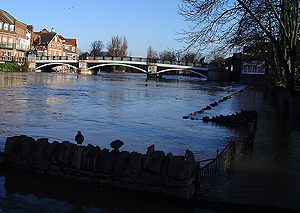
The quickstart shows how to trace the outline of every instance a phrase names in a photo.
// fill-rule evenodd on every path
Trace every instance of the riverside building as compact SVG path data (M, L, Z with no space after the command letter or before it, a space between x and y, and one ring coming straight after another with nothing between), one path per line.
M0 10L0 61L15 61L21 63L23 62L26 55L26 51L28 51L31 47L31 36L33 29L33 25L28 25L19 21L7 12L1 9Z

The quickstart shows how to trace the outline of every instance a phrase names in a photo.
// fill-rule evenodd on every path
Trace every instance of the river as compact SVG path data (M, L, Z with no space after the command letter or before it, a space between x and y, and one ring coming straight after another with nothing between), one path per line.
M68 140L74 143L74 137L79 129L85 136L84 144L98 145L102 148L109 148L111 140L120 139L126 144L120 150L145 152L148 146L154 144L157 150L161 150L166 153L171 152L176 155L183 155L186 149L193 151L197 160L201 160L214 157L217 150L221 150L230 140L238 137L237 132L232 129L196 120L184 120L182 117L200 109L221 98L244 88L244 85L234 83L210 82L199 78L183 76L165 76L161 81L147 80L144 74L115 74L103 73L97 76L89 76L69 74L43 73L0 73L0 147L2 151L7 137L22 134L30 135L35 138L44 137L59 141ZM198 116L200 118L207 115L230 114L242 109L258 110L258 125L253 152L247 154L244 159L235 163L231 172L204 198L213 201L220 201L234 203L245 203L291 209L300 209L299 203L300 155L300 136L299 113L294 116L288 114L269 100L263 91L249 89ZM181 206L161 201L157 202L151 197L145 197L131 193L105 191L105 189L95 192L92 188L85 192L73 186L62 185L54 180L49 180L12 172L1 176L0 181L0 205L4 211L9 209L15 212L165 212L204 212L200 208ZM84 197L75 195L82 193Z
M125 144L121 150L134 151L145 153L148 146L154 144L156 149L182 156L187 148L193 151L197 159L204 159L215 155L217 149L222 149L230 138L234 137L233 132L225 128L182 119L183 116L200 109L224 96L233 93L244 86L237 84L207 82L203 79L180 76L167 76L163 81L147 81L144 74L103 74L96 76L87 76L70 74L28 73L0 73L0 143L3 148L7 136L23 134L31 136L35 138L44 137L60 141L68 140L74 143L74 137L79 129L85 137L85 144L98 145L102 148L108 148L111 141L117 139L123 140ZM235 112L235 105L231 100L215 110L208 111L208 115L216 113L230 113Z

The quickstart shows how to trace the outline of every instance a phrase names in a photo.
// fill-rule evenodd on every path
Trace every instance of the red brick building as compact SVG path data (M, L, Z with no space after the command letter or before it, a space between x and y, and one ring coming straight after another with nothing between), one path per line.
M0 60L5 61L11 61L15 60L21 62L26 55L26 51L30 49L30 43L31 35L33 28L31 25L27 25L17 20L11 15L5 11L0 9Z
M43 29L39 32L34 32L32 36L32 43L33 49L37 49L37 55L40 56L59 56L70 57L74 57L78 56L77 49L77 39L65 38L62 36L56 33L53 28L50 32L46 29Z

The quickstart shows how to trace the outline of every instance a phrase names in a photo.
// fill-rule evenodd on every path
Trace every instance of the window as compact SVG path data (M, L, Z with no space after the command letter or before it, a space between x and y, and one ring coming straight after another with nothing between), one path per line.
M4 25L4 30L8 30L8 24L6 22Z
M13 48L13 39L11 38L9 38L9 40L8 44L9 48Z
M3 22L0 22L0 29L4 28L3 27Z
M14 31L14 25L10 25L9 29L10 31Z

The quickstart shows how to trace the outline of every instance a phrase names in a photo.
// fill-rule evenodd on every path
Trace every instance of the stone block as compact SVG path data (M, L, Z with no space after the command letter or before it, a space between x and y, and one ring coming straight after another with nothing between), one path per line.
M161 177L157 175L153 174L146 173L141 175L140 175L138 179L136 179L137 183L140 184L150 186L159 186L161 181Z
M51 161L52 163L60 165L63 165L67 164L68 158L69 153L68 148L72 144L68 141L63 141L63 142L58 144L55 150L55 152L53 156L52 154Z
M6 141L4 151L9 155L7 156L15 158L19 155L20 151L20 145L23 143L32 143L36 141L31 137L29 137L25 135L19 135L21 136L8 137Z
M106 174L112 174L112 172L113 166L117 158L119 153L117 152L110 152L106 154L103 160L103 162L101 168L101 172L105 173Z
M23 141L25 142L21 142L20 147L20 152L19 157L28 161L32 161L35 155L37 148L37 143L34 141Z
M126 151L122 151L118 156L114 164L113 169L113 175L117 176L124 175L128 175L129 173L129 165L130 153Z
M81 169L82 154L86 148L86 147L81 146L77 146L74 151L74 153L71 159L71 164L70 164L72 168L74 168L78 170Z
M153 152L147 152L144 165L145 170L149 172L157 174L161 174L162 163L165 156L164 152L162 151L155 151Z
M173 155L171 154L173 153L168 153L164 159L162 165L162 170L161 175L164 177L168 177L168 169L170 160Z
M72 158L77 147L76 145L69 142L69 143L66 144L65 151L63 159L63 165L66 166L70 166L71 164Z
M45 156L44 152L49 149L51 145L50 144L48 141L47 137L46 139L37 139L36 144L37 142L37 147L36 152L34 156L34 159L37 161L45 161L46 156Z
M43 162L36 161L32 162L31 167L31 168L39 170L44 170L44 171L48 170L48 168L49 164L47 162Z
M196 162L193 152L189 151L191 150L186 150L185 156L184 156L186 164L186 166L188 170L189 174L188 172L189 177L190 177L194 174L196 166Z
M190 199L192 197L193 193L193 191L191 187L177 188L173 188L167 187L169 188L163 188L162 191L163 193L168 194L175 197L179 197L185 199Z
M130 160L129 158L130 164L130 172L133 174L139 174L144 170L142 170L144 155L140 153L136 152L132 152L130 155Z
M102 171L102 164L106 154L108 153L108 150L103 150L96 152L96 154L94 155L93 164L94 168L93 166L93 171L99 173L103 172Z
M168 177L177 178L189 178L189 171L186 165L185 160L183 156L171 156L170 159L168 169Z
M85 170L92 171L93 171L94 167L94 161L98 152L100 152L100 148L98 147L93 146L90 144L89 143L86 149L82 154L82 163L81 168Z

